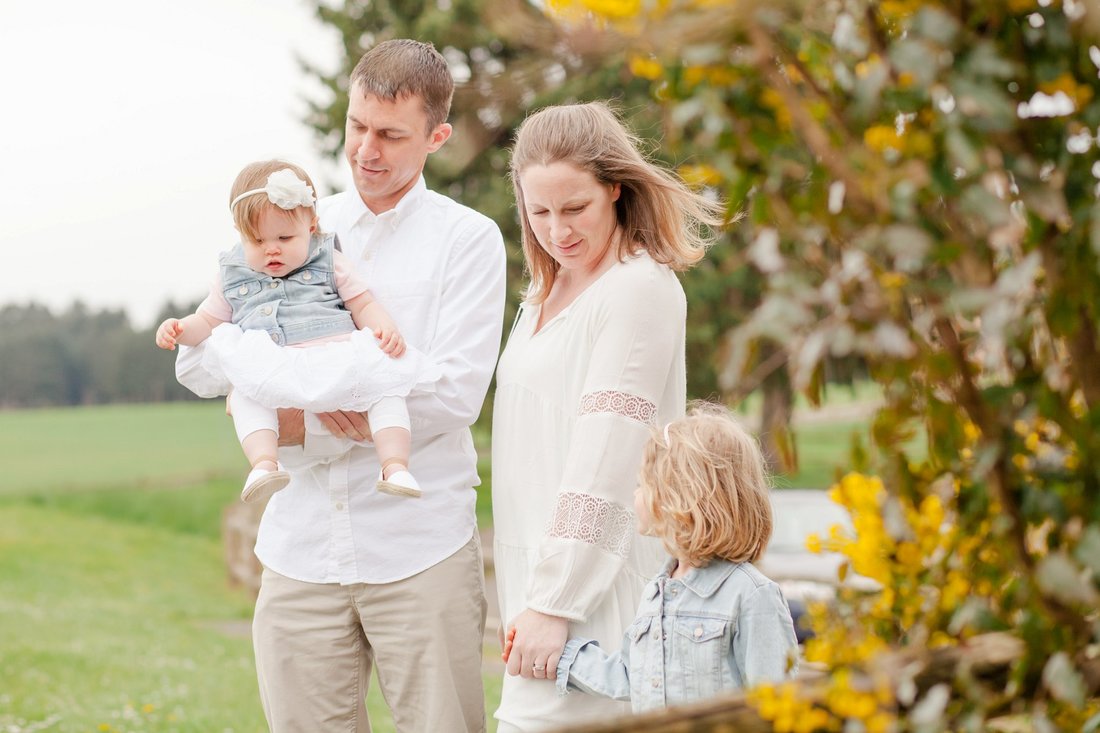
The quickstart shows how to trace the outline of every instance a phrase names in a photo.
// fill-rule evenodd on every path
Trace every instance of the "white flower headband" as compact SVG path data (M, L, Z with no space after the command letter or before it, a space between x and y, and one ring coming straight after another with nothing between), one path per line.
M313 207L315 200L313 189L289 168L277 171L269 175L266 184L263 188L246 191L237 196L231 203L231 210L243 199L249 196L259 194L266 194L270 202L285 210L291 210L300 206L307 207Z

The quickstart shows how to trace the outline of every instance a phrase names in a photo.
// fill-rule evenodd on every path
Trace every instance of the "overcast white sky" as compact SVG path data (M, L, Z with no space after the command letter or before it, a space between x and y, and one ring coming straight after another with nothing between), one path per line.
M235 241L227 204L228 189L239 168L253 160L274 157L296 161L309 171L325 195L325 181L344 187L350 179L343 165L321 158L310 131L303 125L304 97L318 92L298 70L297 55L330 70L336 67L340 40L318 22L304 0L192 0L182 3L159 0L47 0L6 4L0 24L0 206L0 245L7 275L0 284L0 305L36 301L59 313L78 298L94 308L124 308L136 326L147 327L166 300L187 301L203 295L215 270L217 254Z

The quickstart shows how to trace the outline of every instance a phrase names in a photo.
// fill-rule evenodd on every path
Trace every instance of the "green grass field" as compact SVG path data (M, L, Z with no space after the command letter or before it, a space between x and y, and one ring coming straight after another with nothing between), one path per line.
M0 732L13 733L28 731L263 731L265 726L257 695L249 634L252 599L246 592L228 587L220 546L220 519L225 506L235 501L246 466L220 402L208 402L0 412L0 663ZM851 431L861 427L858 422L810 425L799 431L800 474L776 479L779 486L826 486L847 454ZM478 432L483 486L479 488L478 513L481 526L490 525L488 436ZM376 733L394 730L375 686L368 701ZM485 673L487 708L494 709L500 693L499 673Z

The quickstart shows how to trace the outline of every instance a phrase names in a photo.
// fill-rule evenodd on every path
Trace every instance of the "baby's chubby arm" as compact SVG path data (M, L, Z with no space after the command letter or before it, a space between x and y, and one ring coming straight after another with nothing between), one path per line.
M200 311L181 318L169 318L160 324L156 332L155 340L158 347L168 350L174 350L177 344L188 346L196 346L208 338L214 328L224 322Z
M406 344L395 323L380 303L368 292L364 292L345 302L345 306L351 314L356 327L361 330L370 329L379 341L379 348L385 353L393 358L397 358L403 355L406 349Z

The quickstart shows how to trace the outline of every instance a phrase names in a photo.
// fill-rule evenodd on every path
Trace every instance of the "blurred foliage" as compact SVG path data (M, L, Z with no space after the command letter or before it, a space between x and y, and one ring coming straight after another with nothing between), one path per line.
M1034 731L1100 729L1099 681L1088 670L1100 647L1100 183L1100 47L1100 3L1071 0L984 2L780 0L762 5L728 1L554 0L552 7L567 27L601 26L630 49L632 70L648 80L665 116L667 146L710 151L704 164L682 171L711 187L747 214L732 235L739 244L708 264L737 273L760 294L756 301L724 292L732 328L712 327L724 344L720 381L729 386L757 379L761 352L786 350L785 372L812 402L821 398L827 357L859 357L885 392L870 435L876 452L853 446L849 474L833 491L852 512L857 534L836 533L816 543L847 555L846 571L873 578L879 591L844 591L839 607L815 609L816 638L806 655L830 670L828 692L806 700L789 688L757 694L760 712L779 730L895 731L984 730L996 716L1013 716ZM1006 678L980 681L966 674L918 695L919 662L891 679L876 678L873 659L890 646L952 647L986 631L1011 631L1026 649ZM914 456L906 446L914 435L924 435L928 455Z

